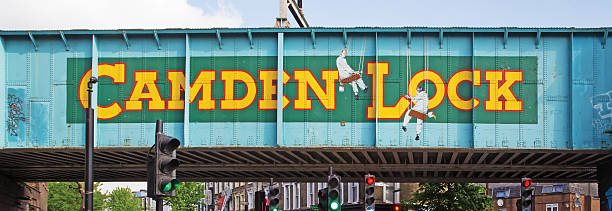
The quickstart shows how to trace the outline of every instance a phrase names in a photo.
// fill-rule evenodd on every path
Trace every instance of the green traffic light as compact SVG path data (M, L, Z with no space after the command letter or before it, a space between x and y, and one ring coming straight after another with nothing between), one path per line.
M173 191L173 190L177 189L180 185L180 181L177 180L177 179L173 179L168 182L164 184L163 185L162 191L165 192Z
M272 208L271 211L278 211L278 208Z
M339 203L336 201L334 201L330 203L330 208L333 210L337 210L339 207Z

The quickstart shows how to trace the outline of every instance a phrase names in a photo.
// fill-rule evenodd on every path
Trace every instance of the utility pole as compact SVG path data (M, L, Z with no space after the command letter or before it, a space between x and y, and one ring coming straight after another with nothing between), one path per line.
M91 77L88 83L88 106L86 110L86 125L85 162L86 166L85 177L85 211L93 211L93 158L94 136L94 110L92 107L92 99L93 85L98 81L96 77Z

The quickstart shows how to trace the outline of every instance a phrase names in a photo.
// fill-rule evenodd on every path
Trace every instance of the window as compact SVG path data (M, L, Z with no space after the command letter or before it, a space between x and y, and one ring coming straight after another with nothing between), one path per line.
M347 203L357 203L359 200L359 183L348 183L348 195L347 193L348 198Z
M340 192L340 204L344 204L344 183L340 183L340 188L339 186Z
M553 189L553 186L543 186L542 189L542 193L551 193Z
M250 209L254 209L254 205L253 201L254 203L253 192L251 191L249 192L248 193L248 208Z
M384 183L383 188L384 195L383 196L383 201L386 203L393 203L394 199L394 183Z
M556 203L554 204L546 204L546 211L558 211L558 204Z
M290 184L284 184L283 187L283 197L284 195L283 208L284 210L288 210L291 209L291 189L292 185Z
M300 184L298 183L294 183L293 186L293 194L295 199L293 203L293 209L298 209L300 206Z
M564 185L554 185L553 188L553 192L558 193L564 192L563 191Z
M307 207L310 207L315 204L315 192L319 193L317 192L319 191L315 191L315 183L307 183Z
M510 194L510 188L506 188L502 190L497 190L496 194L496 198L508 198Z

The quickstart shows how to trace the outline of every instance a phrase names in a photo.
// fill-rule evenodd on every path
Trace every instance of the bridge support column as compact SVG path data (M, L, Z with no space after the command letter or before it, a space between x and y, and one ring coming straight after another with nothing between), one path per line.
M612 211L612 162L602 164L598 166L597 170L598 188L598 192L600 200L600 211Z

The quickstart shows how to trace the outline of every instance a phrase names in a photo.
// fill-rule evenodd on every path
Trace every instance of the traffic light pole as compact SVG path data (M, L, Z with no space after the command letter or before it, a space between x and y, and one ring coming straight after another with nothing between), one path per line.
M158 196L155 198L156 202L156 211L163 211L163 197L159 196ZM157 120L156 123L156 129L155 131L156 137L158 133L162 133L163 131L163 121L161 120ZM160 146L155 146L158 147Z
M85 175L85 211L93 211L93 158L94 136L94 110L92 107L92 100L93 84L97 83L97 78L91 77L88 83L88 106L86 110L86 125L85 162L86 166Z

